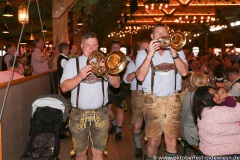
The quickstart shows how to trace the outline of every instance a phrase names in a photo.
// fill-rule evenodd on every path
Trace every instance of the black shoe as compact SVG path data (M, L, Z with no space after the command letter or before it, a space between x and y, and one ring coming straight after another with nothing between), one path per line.
M121 141L122 140L121 133L122 132L120 132L116 133L115 141L116 140L117 141Z
M143 155L142 154L142 149L140 148L136 148L136 150L135 155L137 159L142 159Z
M107 133L112 134L116 132L116 126L112 126L112 127L109 131L109 132Z
M62 139L67 140L71 138L65 134L60 134L60 139Z

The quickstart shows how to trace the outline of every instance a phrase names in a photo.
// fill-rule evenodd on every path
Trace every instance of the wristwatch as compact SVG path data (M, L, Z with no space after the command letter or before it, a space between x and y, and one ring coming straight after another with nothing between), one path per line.
M176 55L178 56L172 57L174 60L180 58L178 54Z

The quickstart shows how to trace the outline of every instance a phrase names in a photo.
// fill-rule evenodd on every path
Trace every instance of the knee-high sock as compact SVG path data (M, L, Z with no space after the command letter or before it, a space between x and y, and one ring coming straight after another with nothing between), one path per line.
M115 118L112 120L109 121L111 122L113 126L116 126L116 119Z
M133 133L133 137L135 142L136 148L142 148L141 141L142 136L142 132L138 132L140 133Z
M178 156L177 153L171 153L167 151L165 151L165 157L177 157Z
M116 133L118 133L122 131L122 127L117 126L116 129Z
M145 160L157 160L157 156L149 157L146 155L145 156Z

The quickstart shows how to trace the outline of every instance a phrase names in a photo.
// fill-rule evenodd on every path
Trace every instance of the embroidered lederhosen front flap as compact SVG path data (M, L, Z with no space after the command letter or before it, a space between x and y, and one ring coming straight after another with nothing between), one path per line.
M91 84L102 81L102 79L97 77L96 75L92 74L91 74L85 78L82 82L82 83L86 83Z
M154 66L154 70L156 71L167 72L171 70L174 70L176 68L175 65L175 64L168 63L164 62L166 63L162 63L158 65Z

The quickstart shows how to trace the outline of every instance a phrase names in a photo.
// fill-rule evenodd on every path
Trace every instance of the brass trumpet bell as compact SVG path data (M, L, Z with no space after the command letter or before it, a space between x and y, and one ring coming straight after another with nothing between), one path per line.
M121 73L119 72L123 71L126 66L128 62L124 53L120 51L115 51L110 53L109 53L107 57L106 56L105 65L107 70L109 74L115 75Z
M110 53L105 57L104 53L103 53L99 51L94 51L88 56L87 63L87 64L92 66L92 71L95 75L100 76L101 76L105 79L109 78L108 77L108 74L115 75L116 75L122 71L126 67L127 63L128 62L124 53L120 51L115 51ZM101 63L104 63L104 66L101 65Z
M159 44L160 42L160 47L164 49L168 47L169 46L170 46L175 49L181 49L186 43L186 37L184 33L182 32L175 32L171 34L170 37L162 37L158 39Z

